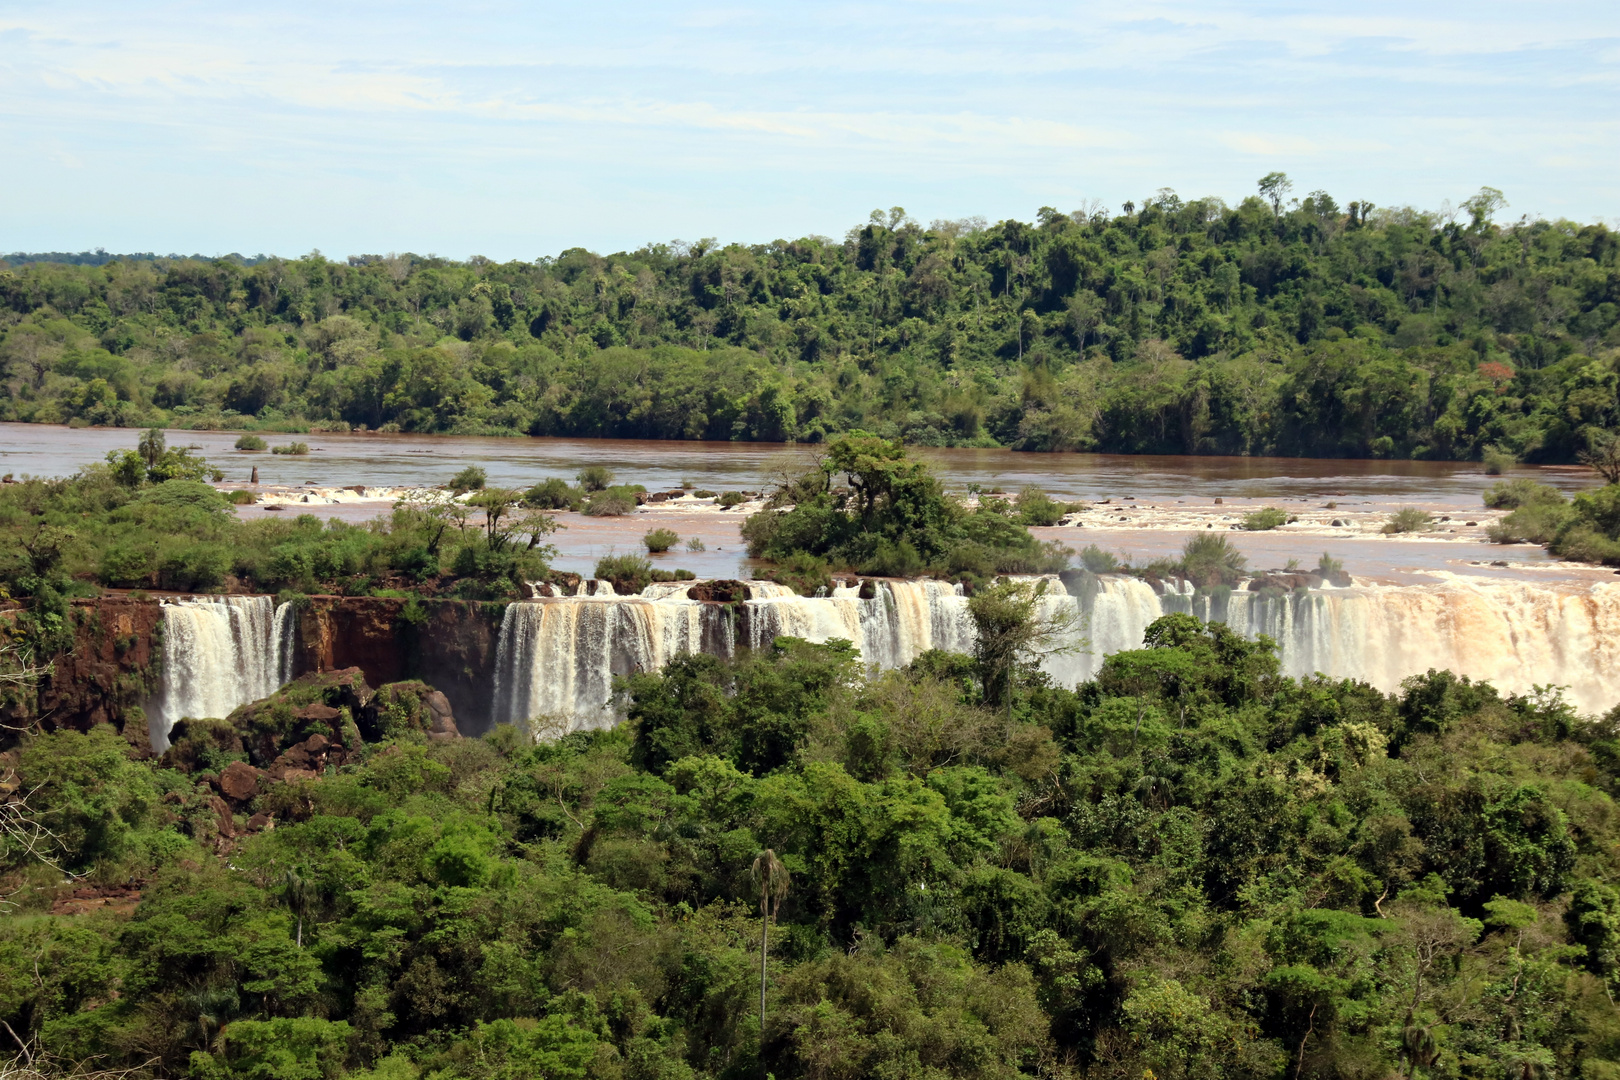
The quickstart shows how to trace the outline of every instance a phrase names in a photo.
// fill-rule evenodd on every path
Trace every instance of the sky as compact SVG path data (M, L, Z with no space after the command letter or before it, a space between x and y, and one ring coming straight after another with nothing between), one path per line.
M1490 184L1509 200L1502 214L1620 223L1620 3L1608 2L1357 2L973 3L936 0L734 5L636 2L423 4L414 0L268 4L0 0L0 251L89 250L345 256L396 251L528 260L578 246L606 253L674 239L756 242L814 234L840 236L876 208L903 206L915 219L1034 217L1038 208L1112 207L1170 187L1187 199L1215 194L1235 204L1270 170L1289 174L1295 191L1437 211Z

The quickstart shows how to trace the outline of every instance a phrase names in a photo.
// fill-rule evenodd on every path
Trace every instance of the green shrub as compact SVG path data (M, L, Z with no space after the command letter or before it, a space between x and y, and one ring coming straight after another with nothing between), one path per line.
M693 553L702 552L706 550L706 546L701 538L694 536L688 538L685 544L686 550Z
M248 433L242 435L235 441L234 448L243 451L264 451L267 446L266 440L255 434Z
M595 579L611 582L618 595L632 595L640 593L653 579L652 565L645 557L634 555L607 555L598 560L594 574Z
M1055 526L1067 511L1067 506L1053 499L1035 485L1028 485L1023 488L1015 500L1015 506L1025 525L1034 526Z
M923 570L923 561L911 543L903 539L897 542L892 542L885 538L878 542L871 556L859 564L858 569L860 573L886 577L905 578L917 576Z
M321 1080L341 1076L349 1050L351 1028L348 1022L305 1017L264 1020L236 1019L223 1031L213 1051L193 1051L189 1071L196 1080Z
M1225 534L1206 532L1193 535L1184 545L1181 561L1175 566L1198 586L1233 585L1243 575L1247 559L1230 541Z
M1241 522L1241 528L1246 531L1269 531L1282 526L1287 523L1288 517L1285 511L1274 507L1266 507L1246 515Z
M536 484L525 493L524 502L528 507L540 509L571 509L579 500L581 496L562 479L553 477Z
M666 528L658 528L647 532L643 537L643 541L649 553L665 553L678 542L680 538L676 532Z
M1620 565L1620 541L1607 536L1587 525L1576 524L1564 531L1550 547L1552 553L1569 560L1608 565Z
M1482 455L1482 461L1487 475L1499 475L1516 463L1516 458L1512 454L1497 447L1486 447Z
M135 543L121 545L110 548L103 554L97 575L104 584L115 587L134 587L152 584L156 566L156 547L152 544Z
M1431 514L1416 507L1404 507L1391 515L1381 531L1385 534L1401 534L1425 531L1431 528L1435 523Z
M477 465L468 465L452 477L448 485L452 491L459 494L465 492L483 490L487 482L487 475L485 470Z
M624 516L633 512L637 504L633 495L617 488L606 490L599 490L590 495L583 504L582 511L585 515L594 517L607 516Z
M1565 503L1534 502L1524 504L1487 528L1487 534L1492 541L1498 543L1524 543L1551 544L1562 527L1574 517L1574 510Z
M238 489L228 493L226 497L233 505L250 505L256 502L256 497L252 492L242 489Z
M1324 552L1319 559L1317 570L1323 576L1342 573L1344 568L1342 561L1334 558L1329 554Z
M604 466L598 465L592 465L586 467L576 474L576 479L587 493L606 490L610 485L614 477L613 472Z
M1494 509L1512 509L1535 504L1562 505L1568 500L1556 489L1527 478L1517 478L1510 481L1499 481L1484 492L1482 497L1485 506Z
M694 497L701 498L712 498L717 495L714 491L706 489L699 489L693 492Z
M830 592L832 583L829 567L825 561L807 553L799 552L787 556L771 567L756 569L754 573L755 579L772 581L790 587L801 596L814 596L820 591Z
M736 491L729 491L720 495L717 500L717 504L724 508L729 508L733 506L739 505L747 501L747 496L740 492Z
M274 447L271 452L278 455L288 455L299 456L306 455L310 452L309 447L306 443L300 442L294 442L286 445Z
M1104 551L1095 544L1090 544L1078 554L1082 564L1088 571L1096 574L1117 572L1120 567L1120 561L1114 554Z

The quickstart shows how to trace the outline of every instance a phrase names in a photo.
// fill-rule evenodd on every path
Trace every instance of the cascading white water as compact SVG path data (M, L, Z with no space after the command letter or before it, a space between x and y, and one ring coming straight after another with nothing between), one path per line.
M1268 635L1278 643L1282 670L1293 676L1321 674L1362 679L1388 692L1408 676L1435 667L1489 681L1503 692L1527 692L1537 685L1564 685L1573 704L1585 712L1603 712L1620 701L1620 585L1550 585L1449 576L1424 586L1357 585L1283 594L1242 590L1204 594L1175 583L1162 594L1135 577L1088 575L1070 591L1056 578L1048 578L1040 613L1066 619L1071 627L1044 657L1041 667L1059 683L1073 686L1094 676L1108 655L1141 646L1146 628L1163 614L1180 611L1225 623L1246 636ZM609 700L613 675L654 670L685 651L731 655L739 644L758 649L785 635L821 643L838 637L853 642L864 662L879 668L903 667L927 649L970 652L975 637L966 599L957 587L936 581L879 581L862 600L857 587L835 586L830 597L801 597L785 586L754 581L742 613L745 640L736 640L729 609L686 599L686 586L653 586L641 596L587 595L510 605L503 623L497 661L495 718L508 723L548 715L568 727L600 726L614 722Z
M277 605L271 597L229 597L185 599L163 604L163 667L159 686L149 706L149 733L154 750L167 749L169 731L182 718L223 718L240 705L268 696L291 679L295 617L291 604Z
M861 600L858 587L836 586L831 597L802 597L783 586L773 585L768 590L756 588L748 604L749 647L759 648L784 635L819 643L840 637L853 643L866 663L882 668L902 667L930 648L962 652L972 648L973 632L965 598L958 587L934 580L875 582L875 596Z
M616 597L610 587L591 595L510 604L505 611L497 649L493 717L495 722L524 724L549 733L610 725L615 718L611 705L613 676L660 669L678 655L703 651L729 656L734 650L734 633L728 611L685 598L687 585L677 592L658 588L652 596Z

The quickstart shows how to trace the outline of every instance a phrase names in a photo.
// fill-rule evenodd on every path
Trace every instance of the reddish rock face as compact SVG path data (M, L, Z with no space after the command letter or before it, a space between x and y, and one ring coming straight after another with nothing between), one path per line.
M417 609L428 614L426 623L410 623L403 618L404 600L360 597L316 597L299 615L294 673L358 667L372 686L418 678L439 689L446 716L453 715L476 731L488 724L494 662L503 605L454 600L421 600Z
M454 600L420 600L418 609L428 614L426 623L407 622L402 616L406 601L390 598L354 597L316 597L298 614L293 663L294 675L358 668L372 687L417 677L441 690L446 714L477 731L487 725L492 691L491 679L503 605ZM43 716L48 727L88 728L101 723L115 724L140 754L151 754L146 723L140 713L156 689L161 665L162 610L156 599L136 600L122 593L73 603L74 641L72 649L50 658L54 673L41 682L36 699L0 707L0 721L19 726ZM331 721L337 717L332 707L316 703L302 719Z
M36 700L0 706L0 719L17 726L41 716L48 727L64 727L82 730L107 722L121 729L126 739L143 756L151 753L145 722L124 723L131 710L143 706L156 685L159 650L157 631L162 621L160 606L153 600L132 600L126 595L111 595L91 600L74 601L71 611L75 641L71 650L50 658L53 673L40 682Z

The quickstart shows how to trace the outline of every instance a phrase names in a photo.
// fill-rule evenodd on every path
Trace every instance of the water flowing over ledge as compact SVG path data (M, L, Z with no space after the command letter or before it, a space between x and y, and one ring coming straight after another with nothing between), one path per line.
M1563 685L1578 709L1603 712L1620 701L1620 585L1548 585L1447 576L1432 585L1197 592L1183 582L1157 587L1128 576L1049 578L1048 615L1066 608L1077 616L1069 650L1050 655L1042 668L1066 686L1092 678L1108 654L1139 647L1148 624L1165 613L1182 612L1225 623L1246 636L1265 634L1277 641L1285 673L1358 678L1389 691L1409 675L1444 668L1491 682L1504 692L1527 692L1537 685ZM750 582L748 600L732 605L690 600L686 584L650 586L641 596L618 597L602 582L592 594L511 604L504 613L496 661L493 720L520 724L545 715L548 730L607 726L616 720L611 699L613 676L657 669L679 654L701 651L730 657L740 645L758 649L783 634L817 642L840 638L853 642L865 662L883 669L903 666L928 649L970 651L975 633L960 587L933 581L869 581L865 600L857 587L839 586L827 597L803 598L776 584Z
M294 615L293 607L264 596L194 598L162 603L162 678L147 711L152 748L159 752L167 748L169 732L182 717L225 717L238 706L269 696L292 678Z

